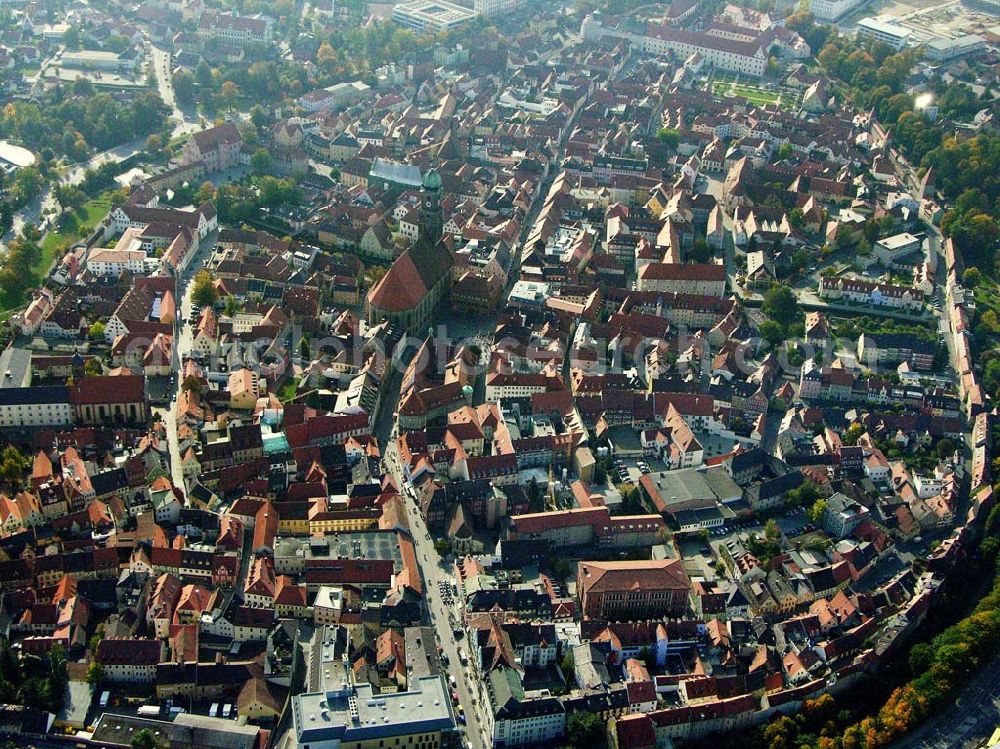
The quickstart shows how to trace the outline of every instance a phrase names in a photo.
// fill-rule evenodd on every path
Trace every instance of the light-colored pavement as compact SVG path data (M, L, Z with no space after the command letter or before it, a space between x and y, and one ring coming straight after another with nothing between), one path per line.
M205 261L210 258L217 239L217 233L210 233L199 245L198 252L191 259L186 268L177 278L178 316L175 326L175 337L173 351L173 370L175 374L174 386L171 390L168 407L154 409L166 424L171 470L171 479L174 485L187 491L183 476L177 429L177 408L178 398L183 384L180 370L184 357L190 353L193 341L193 327L190 322L192 303L193 277L204 265Z
M174 121L173 137L189 134L201 129L200 117L190 117L178 106L172 85L171 56L169 52L158 48L150 43L148 47L159 94L164 103L171 108Z
M458 703L464 708L466 741L475 749L486 749L494 744L485 716L488 700L483 680L470 659L464 664L459 651L471 656L465 636L461 607L457 595L448 602L442 595L440 585L452 586L455 579L434 548L434 540L427 529L421 512L409 490L399 463L395 440L394 413L398 401L400 376L395 368L376 420L375 433L381 446L385 468L394 478L403 495L410 527L425 587L425 602L430 624L435 630L441 647L448 660L450 674L456 679L452 690L458 695ZM558 170L554 168L542 183L523 222L521 235L514 252L515 260L508 281L508 288L513 285L518 273L521 246L525 240L542 206ZM577 113L565 127L554 163L560 163L565 153L565 144L577 118ZM455 635L455 628L460 625L461 638ZM483 329L492 333L492 324Z
M12 227L10 231L0 239L0 249L4 249L8 240L18 235L26 225L34 224L42 230L43 238L50 226L50 217L59 215L59 207L54 196L54 183L45 189L42 194L14 213ZM84 163L72 166L61 176L56 184L71 185L79 184L88 170L93 170L110 161L116 161L128 158L139 152L144 146L144 139L132 141L94 155Z
M435 631L443 652L447 656L449 673L455 678L455 685L448 688L457 693L459 705L463 707L466 720L466 739L474 749L484 749L492 746L491 738L487 733L481 711L485 708L479 680L469 666L462 664L459 650L465 646L464 641L454 636L454 612L446 605L439 586L441 582L450 585L454 579L446 571L445 562L438 556L420 511L402 479L402 469L398 461L395 440L390 440L383 449L386 469L393 475L402 489L410 528L423 579L426 609L429 616L429 622Z

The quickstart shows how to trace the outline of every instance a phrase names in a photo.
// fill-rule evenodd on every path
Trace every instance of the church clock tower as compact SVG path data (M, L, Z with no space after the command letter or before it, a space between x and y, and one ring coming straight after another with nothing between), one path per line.
M420 228L422 237L433 245L437 243L441 238L443 226L443 219L441 203L442 181L437 171L432 167L423 177L421 189Z

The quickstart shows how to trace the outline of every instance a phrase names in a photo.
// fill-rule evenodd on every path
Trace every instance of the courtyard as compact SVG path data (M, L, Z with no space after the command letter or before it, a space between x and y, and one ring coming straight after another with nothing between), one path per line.
M741 82L739 76L735 74L719 74L711 82L711 89L714 96L721 98L729 98L742 97L754 105L761 106L771 104L783 107L791 107L795 103L790 93L774 90L747 82Z

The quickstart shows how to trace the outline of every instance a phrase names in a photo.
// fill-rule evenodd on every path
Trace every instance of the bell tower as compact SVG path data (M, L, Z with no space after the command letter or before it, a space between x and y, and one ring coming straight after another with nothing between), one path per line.
M422 237L432 244L437 244L441 237L443 228L443 219L441 203L442 180L436 169L432 168L423 176L421 188L420 227Z

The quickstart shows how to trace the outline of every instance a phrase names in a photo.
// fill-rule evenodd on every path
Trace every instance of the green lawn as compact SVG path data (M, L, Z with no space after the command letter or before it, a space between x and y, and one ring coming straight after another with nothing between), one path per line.
M293 376L284 382L279 389L276 394L281 402L285 403L290 401L295 397L300 379Z
M65 215L59 222L58 229L48 233L42 243L42 256L32 270L41 276L45 274L54 260L72 245L85 238L107 214L111 207L110 201L107 197L101 196L88 201L74 213ZM86 228L87 232L81 232L81 228Z
M986 309L992 310L1000 316L1000 290L995 282L991 279L983 275L979 283L974 290L974 298L980 314Z
M713 93L717 96L722 97L729 91L748 100L752 103L757 105L772 104L781 104L782 97L780 93L770 91L763 89L757 87L720 81L713 82Z

